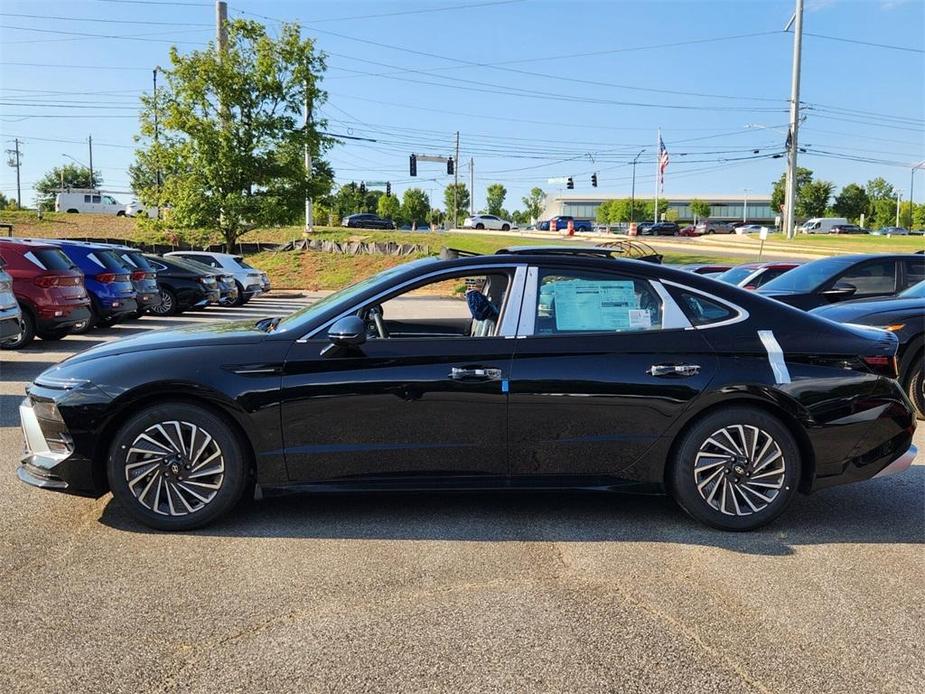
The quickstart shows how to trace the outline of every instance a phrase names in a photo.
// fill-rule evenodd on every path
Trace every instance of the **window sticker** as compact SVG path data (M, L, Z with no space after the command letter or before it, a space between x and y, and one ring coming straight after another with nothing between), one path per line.
M631 309L628 313L629 328L633 329L651 329L651 312L646 309Z
M640 327L644 321L652 322L648 311L639 309L639 301L635 292L635 285L633 281L602 281L575 280L555 283L552 288L552 298L557 331L617 331Z

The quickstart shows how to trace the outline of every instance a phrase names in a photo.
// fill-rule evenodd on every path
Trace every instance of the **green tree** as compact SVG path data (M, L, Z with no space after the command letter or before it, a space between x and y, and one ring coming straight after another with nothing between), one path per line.
M165 79L156 104L150 95L143 96L139 139L140 147L136 154L138 194L145 203L171 207L170 222L180 227L217 228L230 246L252 226L285 223L299 217L306 197L322 198L330 191L331 179L305 175L302 149L307 144L317 158L332 142L318 133L326 124L320 120L303 128L301 112L306 95L316 111L326 95L316 87L324 72L326 63L311 39L302 39L297 24L282 24L275 39L257 22L237 19L227 23L227 49L220 55L213 46L181 56L174 47L170 53L170 68L161 69ZM161 186L152 186L150 171L161 171ZM153 141L155 114L159 119L160 135L158 142Z
M896 194L893 186L880 176L869 181L866 186L867 194L870 200L893 199L895 202Z
M402 214L401 205L396 197L389 195L383 195L378 198L376 213L381 217L389 219L400 224Z
M527 197L521 198L525 208L525 212L531 222L538 220L543 211L546 195L544 191L538 187L533 187Z
M502 216L502 210L507 191L504 185L500 183L494 183L487 186L486 197L487 213L493 215Z
M55 194L63 188L80 188L87 189L91 187L89 168L75 164L68 163L54 168L47 172L33 187L36 192L36 205L40 205L46 210L54 210ZM94 171L93 182L98 189L104 181L99 171Z
M446 216L444 211L438 208L434 208L430 210L428 221L434 225L439 225L445 220Z
M858 221L861 215L866 213L868 209L870 201L867 192L863 186L854 183L850 183L843 188L835 198L833 208L836 215L847 218L852 221Z
M775 213L780 211L783 207L785 199L786 174L782 174L781 176L773 185L771 197L771 208ZM796 186L798 193L797 197L799 202L799 192L805 184L812 182L813 178L813 171L809 169L801 167L797 167Z
M697 220L709 218L711 211L711 207L709 203L700 199L692 199L690 202L690 209L696 221Z
M451 225L454 229L459 222L460 218L464 215L469 206L470 196L468 189L462 182L458 184L451 184L447 186L444 192L444 202L447 215L447 223Z
M516 210L510 214L511 221L519 225L528 225L532 222L530 215L526 211Z
M418 188L411 188L404 191L402 199L401 210L404 219L411 222L414 228L427 222L427 217L430 210L430 202L429 198L425 192Z
M797 199L796 214L801 217L813 217L824 216L834 189L834 185L831 181L811 181L800 186Z

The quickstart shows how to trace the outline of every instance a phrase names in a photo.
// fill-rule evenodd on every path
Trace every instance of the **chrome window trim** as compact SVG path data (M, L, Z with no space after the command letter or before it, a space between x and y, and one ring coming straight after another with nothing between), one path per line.
M737 315L731 318L701 326L692 326L687 330L700 330L726 326L738 323L746 320L750 317L747 310L729 301L708 292L701 290L682 284L668 280L662 280L663 283L683 290L703 296L734 311Z
M517 269L526 268L526 263L507 263L503 264L482 264L465 267L446 268L428 273L405 281L398 285L394 285L364 301L357 303L296 340L297 343L304 343L310 340L329 327L338 320L344 317L356 314L362 307L420 282L445 276L465 274L471 271L498 270L515 270L511 285L516 285L518 278L523 278L522 274L518 275ZM508 295L503 309L502 318L498 333L494 336L514 337L514 333L507 334L505 331L510 323L507 317L507 309L511 304L511 300L517 290L512 286L508 291ZM522 296L522 289L518 294Z

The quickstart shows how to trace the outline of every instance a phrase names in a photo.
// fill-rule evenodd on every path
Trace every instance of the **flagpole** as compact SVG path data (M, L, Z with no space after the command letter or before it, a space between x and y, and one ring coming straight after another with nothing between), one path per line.
M657 131L656 154L655 200L654 223L658 223L659 194L661 155L661 142L660 127Z

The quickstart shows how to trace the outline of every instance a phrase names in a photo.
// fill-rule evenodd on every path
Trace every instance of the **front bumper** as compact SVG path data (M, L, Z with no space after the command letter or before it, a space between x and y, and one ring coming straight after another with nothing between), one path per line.
M56 440L49 441L33 406L30 398L26 398L19 407L20 417L24 443L24 449L17 475L20 480L32 486L82 496L97 498L105 491L94 477L92 461L76 454L67 445L68 436L63 423L57 424Z
M17 310L9 312L9 316L4 313L0 313L0 344L17 339L22 332L20 314Z

